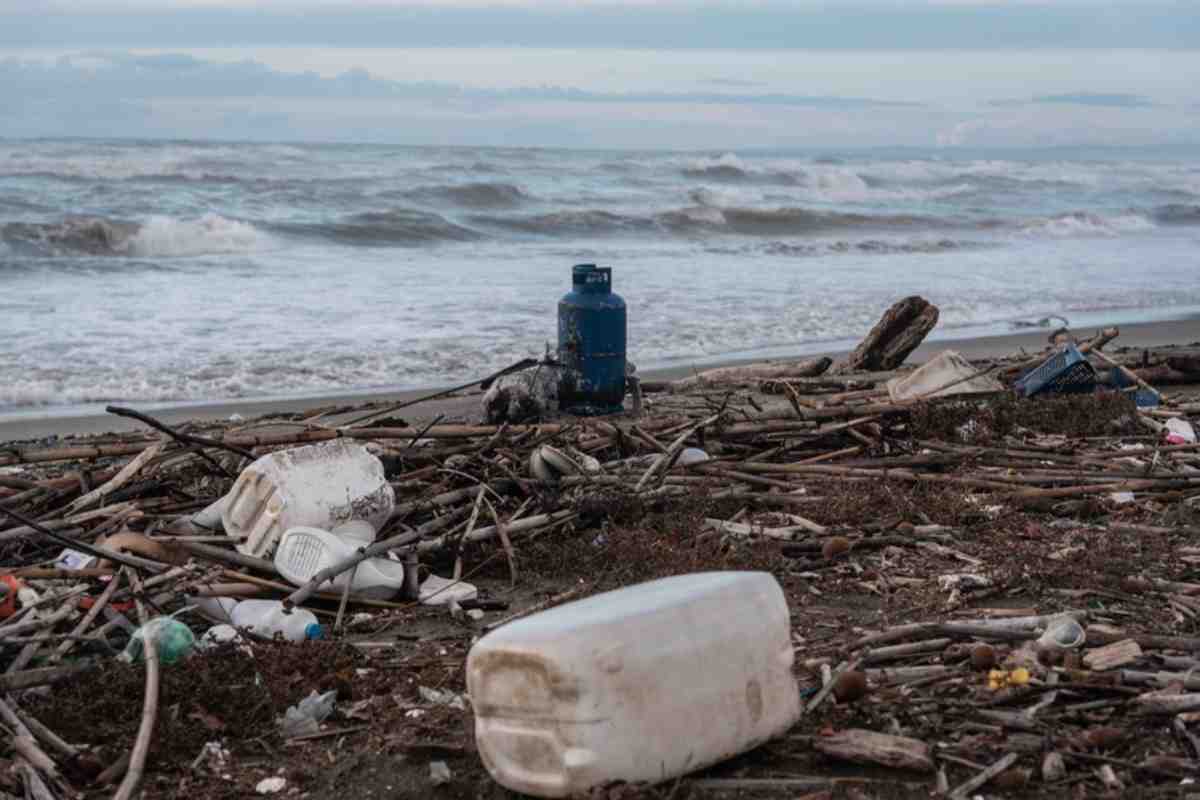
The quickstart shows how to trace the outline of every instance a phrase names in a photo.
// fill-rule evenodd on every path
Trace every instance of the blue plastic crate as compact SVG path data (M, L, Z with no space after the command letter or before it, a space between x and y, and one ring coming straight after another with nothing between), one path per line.
M1160 405L1160 400L1154 393L1139 387L1136 391L1132 392L1136 405L1141 408L1148 408ZM1138 385L1121 370L1113 368L1110 373L1110 381L1112 386L1119 390L1125 390Z
M1045 394L1075 394L1092 392L1095 388L1095 369L1073 344L1057 352L1040 365L1025 374L1015 382L1014 387L1018 395L1028 397Z

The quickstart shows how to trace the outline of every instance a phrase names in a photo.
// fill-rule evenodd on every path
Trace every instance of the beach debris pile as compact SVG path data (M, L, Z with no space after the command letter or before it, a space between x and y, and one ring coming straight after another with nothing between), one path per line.
M1119 333L1113 328L1072 345L1094 364L1094 391L1020 396L1011 387L1054 352L976 361L946 352L924 366L846 372L823 359L716 370L673 382L644 381L641 413L523 425L399 419L394 406L330 407L245 421L167 426L135 410L111 409L143 424L133 433L0 444L0 793L45 798L93 794L218 797L273 793L324 798L406 785L415 795L502 796L477 753L464 665L472 645L488 631L565 603L660 577L716 570L763 571L776 577L789 607L801 716L786 734L677 783L675 797L765 797L852 790L862 796L965 797L1019 788L1023 796L1093 796L1134 786L1172 791L1200 778L1200 443L1200 345L1102 353ZM343 466L309 479L306 497L284 503L292 476L323 459ZM654 787L625 786L601 796L667 796Z

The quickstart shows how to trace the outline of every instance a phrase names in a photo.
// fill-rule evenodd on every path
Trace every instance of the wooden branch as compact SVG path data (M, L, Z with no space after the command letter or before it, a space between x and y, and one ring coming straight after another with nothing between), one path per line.
M104 609L120 585L122 572L113 577L100 595L72 631L72 636L76 637L83 634ZM55 650L47 660L48 665L56 664L73 648L78 640L71 638L63 641Z
M0 508L0 514L5 514L20 522L65 547L71 548L125 565L153 572L163 572L166 568L157 562L115 552L106 548L70 539L53 531L34 520L10 509Z
M109 413L138 420L182 443L202 447L210 447L225 450L248 459L253 460L257 457L251 452L235 445L221 440L178 432L161 422L143 413L127 408L109 405L105 410ZM222 468L223 472L229 473Z
M167 440L163 439L147 448L141 452L108 481L97 488L78 498L67 506L63 513L67 515L72 515L100 501L123 486L137 474L146 464L160 453L167 444Z
M1018 760L1018 753L1009 753L967 781L954 788L949 795L950 800L964 800L976 790L982 787L991 780L1011 767Z
M140 785L156 722L159 696L160 667L155 636L145 635L142 640L145 669L145 692L142 717L130 758L130 764L120 785L112 800L130 800ZM126 576L137 594L142 594L142 585L134 572L127 571ZM140 626L149 622L142 602L139 598L136 602Z
M0 695L7 693L41 686L50 685L57 681L79 674L96 669L99 665L94 662L83 662L53 667L40 667L7 674L0 675Z

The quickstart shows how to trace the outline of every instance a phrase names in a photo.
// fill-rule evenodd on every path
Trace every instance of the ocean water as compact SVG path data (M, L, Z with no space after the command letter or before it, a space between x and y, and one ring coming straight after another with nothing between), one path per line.
M1187 315L1200 307L1200 161L1145 153L959 154L953 151L885 153L695 153L177 142L0 140L0 413L83 407L115 401L145 404L427 387L471 380L543 349L555 336L557 299L569 289L571 264L591 261L613 267L615 288L629 304L630 357L640 367L706 363L734 356L803 354L854 341L900 296L920 293L941 307L940 337L1022 330L1056 314L1076 326Z

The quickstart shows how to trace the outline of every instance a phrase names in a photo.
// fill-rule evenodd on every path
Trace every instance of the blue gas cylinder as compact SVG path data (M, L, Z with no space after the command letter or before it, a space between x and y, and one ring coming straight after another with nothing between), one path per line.
M563 367L559 388L560 410L581 415L613 413L621 411L625 391L626 369L626 305L622 298L611 291L611 268L585 264L573 266L572 274L573 289L561 299L558 305L558 342L559 360Z

